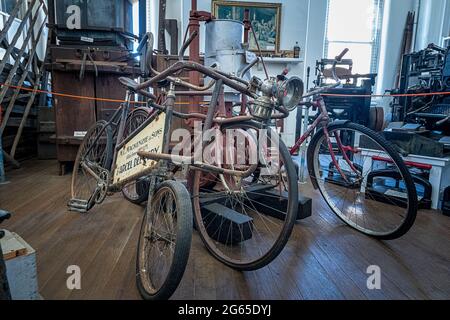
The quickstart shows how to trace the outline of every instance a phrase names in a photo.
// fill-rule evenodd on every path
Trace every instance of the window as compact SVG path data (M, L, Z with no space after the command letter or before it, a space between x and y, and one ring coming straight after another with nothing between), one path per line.
M384 0L329 0L324 56L328 58L334 58L345 48L349 48L350 50L346 57L354 61L353 72L361 74L372 73L377 73L378 67L379 44L380 40Z
M8 14L10 14L13 10L16 4L16 0L0 0L0 11L4 12Z

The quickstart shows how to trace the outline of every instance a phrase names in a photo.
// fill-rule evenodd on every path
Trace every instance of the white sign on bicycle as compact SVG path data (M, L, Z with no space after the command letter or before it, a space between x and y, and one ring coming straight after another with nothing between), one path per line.
M154 161L147 161L145 162L136 154L140 151L145 151L153 153L161 153L163 148L164 134L166 115L163 113L160 115L120 149L117 156L116 169L114 175L114 184L118 183L130 177L133 177L146 170L155 166L158 162Z

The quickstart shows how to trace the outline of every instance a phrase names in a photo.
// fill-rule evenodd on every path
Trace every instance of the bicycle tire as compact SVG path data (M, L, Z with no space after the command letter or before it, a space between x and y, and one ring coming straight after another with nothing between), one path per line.
M127 185L122 189L122 193L125 199L133 204L140 205L146 201L148 197L149 186L146 179L144 178L137 181L132 182ZM123 139L125 139L137 129L150 115L150 111L146 108L137 108L130 114L127 120L124 132L124 136Z
M375 238L382 240L392 240L400 238L410 230L414 223L417 215L418 205L417 193L413 179L409 171L401 157L392 143L388 141L380 134L368 128L358 124L349 122L344 124L332 124L328 126L328 131L343 130L347 129L362 133L372 139L382 147L391 158L403 177L408 197L406 215L402 223L396 229L385 234L378 234L375 232L368 232L349 224L349 222L333 209L333 205L329 201L325 195L324 191L317 182L319 179L317 175L321 173L316 172L315 163L315 154L320 146L321 141L326 137L323 129L319 130L313 137L309 146L307 159L308 169L312 183L315 189L319 189L320 193L331 210L346 224L360 232Z
M106 136L106 141L104 153L103 158L94 160L100 160L100 165L103 169L110 170L112 165L113 157L113 136L112 129L106 121L101 120L89 129L82 142L78 151L74 164L71 183L71 194L73 199L85 200L89 200L88 196L83 197L87 199L81 199L79 192L77 195L77 188L76 184L77 177L79 173L79 169L80 163L82 158L86 156L85 151L86 153L85 147L86 148L93 137L94 136L103 130L103 132Z
M170 298L176 290L183 277L188 261L192 238L193 223L192 210L192 205L190 195L186 188L183 184L173 181L167 181L159 185L155 193L156 196L162 190L166 189L175 195L175 200L177 208L177 227L176 242L172 262L167 275L163 283L159 289L152 293L143 282L147 281L141 276L141 270L144 270L140 258L141 253L143 253L142 248L148 214L152 214L148 210L154 208L153 204L148 204L142 223L138 245L138 252L136 262L137 285L139 292L143 299L148 300L166 300Z
M289 180L289 202L285 221L282 229L276 241L266 253L253 261L245 262L239 262L226 256L216 248L214 239L211 238L204 224L200 203L200 191L199 185L203 174L199 171L191 173L191 181L193 201L194 215L196 227L204 244L210 253L218 260L222 263L236 270L243 271L251 271L260 269L266 266L278 257L290 238L297 217L298 189L297 176L293 162L288 150L280 138L280 146L279 150L281 155L286 162L284 163ZM251 121L241 123L224 125L221 129L240 129L244 128L256 130L266 128L261 123ZM270 135L276 134L273 130L269 130Z

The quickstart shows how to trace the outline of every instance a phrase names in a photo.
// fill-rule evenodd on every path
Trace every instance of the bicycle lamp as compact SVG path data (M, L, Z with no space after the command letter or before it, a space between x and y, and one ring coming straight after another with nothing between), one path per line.
M273 78L263 81L253 78L252 87L258 89L263 95L253 102L253 110L252 115L257 118L262 119L270 119L276 106L282 106L291 111L296 108L299 103L300 102L304 92L304 88L303 81L297 77L293 77L288 79L283 76L277 78Z
M289 79L278 81L277 86L276 97L279 105L283 106L290 111L294 110L300 102L304 92L304 86L303 82L300 78L296 77L292 77Z

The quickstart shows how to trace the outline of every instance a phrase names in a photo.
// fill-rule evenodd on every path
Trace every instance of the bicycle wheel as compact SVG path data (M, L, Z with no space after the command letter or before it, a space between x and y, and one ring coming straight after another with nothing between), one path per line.
M126 185L122 190L123 195L125 199L135 204L139 205L146 201L148 197L149 185L147 180L145 177L135 181L134 181ZM148 118L150 114L149 110L145 108L138 108L131 113L127 120L124 132L124 136L123 139L125 139L129 136L145 122Z
M335 214L348 225L365 234L377 238L387 240L399 238L411 228L415 220L418 206L417 192L411 175L394 146L379 134L363 126L353 123L329 125L328 129L330 139L327 138L323 129L314 136L310 144L308 152L308 168L313 185L319 189L324 199ZM330 153L330 145L333 151Z
M221 129L224 138L227 132L245 138L245 145L240 146L236 144L237 139L226 141L225 150L246 151L238 165L223 164L225 168L243 171L251 166L252 150L256 148L256 156L259 152L259 162L257 170L250 176L243 179L230 175L221 175L212 189L202 187L205 177L204 172L192 172L192 190L194 213L197 228L204 243L213 256L226 265L238 270L250 271L264 267L276 258L280 253L289 239L297 216L298 202L298 187L294 165L287 149L283 143L272 130L268 130L266 147L258 147L258 143L264 135L263 126L256 122L248 122L225 126Z
M173 181L166 181L160 185L152 197L151 202L147 206L140 233L136 266L137 270L137 286L142 297L147 300L162 300L169 299L177 288L183 276L188 261L192 237L193 220L190 196L184 185Z
M94 194L98 186L98 181L80 165L83 163L89 163L89 168L93 170L98 176L103 176L104 172L109 172L111 166L113 155L112 128L108 125L106 121L99 121L88 131L79 149L75 162L72 176L71 191L72 199L88 202Z

